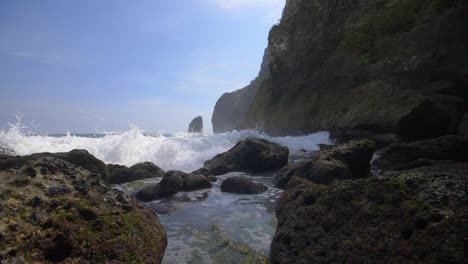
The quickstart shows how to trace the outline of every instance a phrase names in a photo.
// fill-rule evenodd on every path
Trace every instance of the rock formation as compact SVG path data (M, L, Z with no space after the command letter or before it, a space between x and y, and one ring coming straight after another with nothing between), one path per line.
M204 167L214 175L220 175L235 171L242 171L256 173L268 172L278 170L288 163L289 149L287 148L263 139L253 138L248 138L238 142L235 146L226 152L217 155L213 158L205 162Z
M464 248L467 216L466 211L468 163L459 163L447 166L443 165L413 169L402 172L391 172L379 177L335 182L331 185L320 185L295 177L290 181L288 190L280 199L277 206L278 227L272 243L270 256L272 264L289 263L407 263L411 262L426 263L464 263Z
M223 94L216 103L212 117L213 133L221 133L243 128L243 122L245 115L248 111L253 101L258 88L262 82L270 77L270 74L268 66L268 52L265 50L261 67L258 77L253 80L248 86L233 92Z
M196 117L190 122L188 130L189 133L203 133L203 120L201 116L197 116L199 117Z
M374 142L366 140L354 141L341 145L335 147L322 150L317 153L310 159L288 165L283 168L275 174L273 182L277 188L286 188L289 180L292 176L303 178L315 183L322 184L329 184L336 180L364 178L370 176L370 162L373 155L375 146Z
M36 154L22 157L0 156L0 262L15 263L125 263L133 262L146 263L161 263L167 243L167 236L153 210L141 206L133 199L118 191L108 188L99 174L89 171L86 167L94 170L101 166L90 166L92 160L89 153L82 151L74 151L55 155L48 153ZM80 167L80 161L85 163Z
M268 187L263 184L255 182L252 180L246 177L237 176L233 176L226 179L222 182L220 187L222 192L226 192L240 194L257 194L265 192L268 188Z
M337 130L360 129L376 132L395 132L409 140L432 138L456 131L466 106L468 78L468 34L465 30L468 26L468 5L466 1L432 0L329 1L325 0L287 0L281 21L270 30L267 52L269 76L259 83L254 96L231 103L230 112L236 112L236 118L223 117L227 124L213 119L214 132L221 132L233 127L254 128L260 124L269 134L307 133L319 130ZM214 110L213 117L222 116L222 101L228 96L222 96ZM249 110L243 114L249 104Z
M146 185L139 189L134 192L134 196L139 200L146 202L164 198L169 197L181 191L192 191L202 189L211 188L212 184L210 180L206 177L202 175L196 174L188 174L181 171L177 171L173 170L165 173L160 183L150 184Z
M129 168L119 165L115 165L111 164L107 165L107 169L109 174L109 179L111 184L120 184L138 180L156 177L163 177L164 171L160 168L154 164L150 162L139 163L134 165Z

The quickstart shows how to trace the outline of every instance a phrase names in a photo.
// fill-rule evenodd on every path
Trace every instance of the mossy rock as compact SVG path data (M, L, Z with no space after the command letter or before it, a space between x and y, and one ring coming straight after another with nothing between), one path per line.
M42 157L25 161L21 167L6 168L0 171L0 237L2 244L0 251L0 259L9 263L36 263L40 262L85 263L161 263L167 243L167 237L157 217L152 210L142 207L132 198L127 197L123 193L110 189L101 183L99 176L77 166L56 158ZM33 174L24 174L32 171L36 172Z

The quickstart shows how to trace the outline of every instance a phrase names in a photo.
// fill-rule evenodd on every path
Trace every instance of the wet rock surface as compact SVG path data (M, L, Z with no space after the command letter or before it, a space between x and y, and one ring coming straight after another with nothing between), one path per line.
M160 168L154 164L150 162L139 163L134 165L129 168L119 165L106 165L109 173L109 179L111 184L120 184L128 182L157 177L161 177L164 175L164 171Z
M36 159L42 157L52 157L66 161L74 165L79 166L86 169L91 172L99 174L103 181L107 184L109 184L109 180L108 175L106 164L89 153L88 151L75 149L69 152L57 153L37 153L25 156L5 157L0 158L0 169L3 170L7 168L16 167L20 167L31 159Z
M230 177L224 180L221 185L220 187L222 192L225 192L241 194L258 194L264 192L269 188L263 184L256 182L255 182L251 179L245 177L237 176L233 176L235 177Z
M188 130L189 133L203 133L203 119L201 116L197 116L199 117L196 117L190 122Z
M294 176L303 178L316 183L323 184L329 184L336 180L354 179L368 177L370 173L370 161L374 152L375 146L375 142L368 140L362 140L360 141L352 141L348 143L325 149L315 153L311 159L290 164L283 168L274 175L274 180L275 187L285 189L290 178Z
M9 263L126 263L130 262L157 263L162 261L167 242L167 237L155 213L150 209L141 206L132 198L127 197L124 193L107 188L100 174L92 172L75 164L83 161L86 167L95 168L90 164L98 164L85 153L73 151L69 153L63 153L56 155L42 154L19 157L0 157L0 231L1 237L0 260ZM73 161L73 163L64 160L65 158Z
M372 177L363 179L340 181L328 186L317 184L295 177L290 181L288 190L280 199L276 208L278 227L272 243L270 254L272 263L340 263L345 262L368 263L400 263L409 262L442 263L460 263L464 261L464 235L466 231L467 211L468 163L451 164L419 168L406 171L385 173L382 177Z
M378 153L378 158L373 163L373 167L379 170L401 170L424 166L431 165L436 162L447 161L460 161L464 162L468 161L468 138L460 136L449 135L430 140L409 142L410 143L395 143L384 149Z
M221 175L229 172L242 171L257 173L268 172L277 170L286 165L288 161L289 149L287 148L263 139L253 138L247 138L239 142L227 152L216 155L213 159L206 161L204 165L213 175Z
M165 173L161 181L158 183L149 184L144 186L140 189L135 191L133 195L138 199L142 201L147 202L168 197L182 191L192 191L202 189L211 188L212 184L210 180L205 176L197 174L189 174L179 171L172 170Z

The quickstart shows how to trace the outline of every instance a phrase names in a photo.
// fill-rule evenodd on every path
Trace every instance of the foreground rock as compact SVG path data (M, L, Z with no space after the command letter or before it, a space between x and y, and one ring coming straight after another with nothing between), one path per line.
M169 197L181 191L192 191L202 189L211 188L212 184L210 180L206 177L202 175L193 174L189 174L179 171L167 171L164 176L160 183L146 185L134 193L134 196L141 201L146 202Z
M15 167L22 166L26 162L32 159L37 159L41 157L52 157L66 161L72 164L86 169L90 172L99 174L103 181L107 184L109 184L109 179L106 164L89 153L88 151L75 149L69 152L57 153L37 153L25 156L7 157L0 159L0 170L10 167Z
M257 194L265 192L268 188L268 187L263 184L255 182L252 180L246 177L234 176L235 177L230 177L224 180L221 185L220 187L222 192L226 192L240 194Z
M188 130L189 133L203 133L203 120L201 116L199 116L195 118L190 122Z
M369 176L370 166L369 164L374 152L375 145L373 141L367 140L354 141L331 148L327 148L316 153L311 159L304 161L287 165L275 174L273 180L275 187L285 189L291 177L295 176L306 179L315 183L322 184L329 184L336 180L340 180L362 178Z
M146 162L140 163L134 165L129 168L119 165L106 165L109 173L109 179L111 184L120 184L140 180L149 178L160 177L164 176L164 171L160 168L154 164L150 162Z
M255 173L260 173L278 170L287 164L289 153L288 148L279 145L263 139L253 138L247 138L239 142L227 152L216 155L213 159L206 161L204 165L213 175L220 175L235 171L243 171Z
M340 181L329 186L316 184L296 177L290 181L288 190L279 200L276 210L278 225L271 247L271 263L441 263L463 263L466 256L464 250L467 216L468 163L455 164L420 168L402 172L394 172L386 174L382 177L373 177L351 181Z
M123 193L110 189L103 184L100 175L61 159L49 156L33 155L24 157L1 157L0 184L0 262L13 263L126 263L132 262L147 263L161 263L167 243L167 238L157 216L149 209L141 206L132 198L127 197Z
M468 161L468 138L459 136L444 136L439 138L423 141L418 141L407 143L396 143L381 151L378 158L373 162L373 166L377 169L384 170L401 170L424 166L431 165L441 161L447 161L451 160L456 161Z

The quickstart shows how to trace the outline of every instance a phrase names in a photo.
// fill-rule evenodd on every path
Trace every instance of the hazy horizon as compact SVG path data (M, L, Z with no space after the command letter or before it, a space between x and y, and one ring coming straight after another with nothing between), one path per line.
M55 0L39 1L16 1L8 0L0 2L0 71L2 98L0 102L0 128L5 128L8 122L14 123L16 114L23 114L23 123L40 133L90 133L108 131L122 132L128 130L130 124L151 132L185 132L192 118L199 115L203 116L205 133L212 133L211 115L217 99L224 93L242 88L256 77L267 42L269 28L280 19L285 0L227 0L139 1L138 5L128 1L90 1L68 2Z

